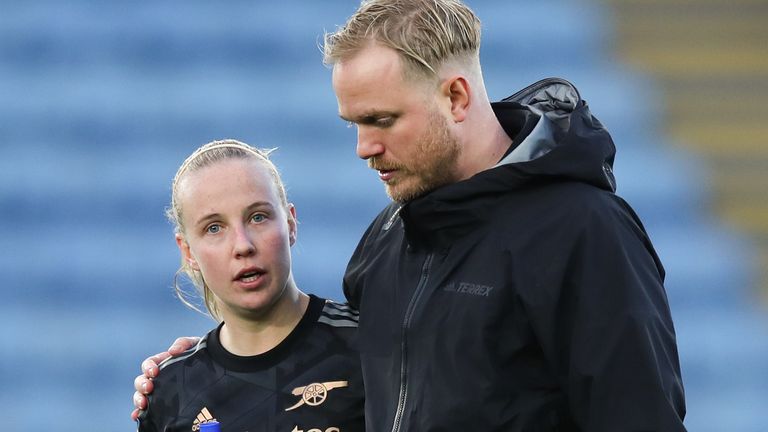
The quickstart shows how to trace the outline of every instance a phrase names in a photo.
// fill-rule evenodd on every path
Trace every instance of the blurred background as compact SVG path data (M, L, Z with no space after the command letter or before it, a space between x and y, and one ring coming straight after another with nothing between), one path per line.
M354 156L355 132L338 119L328 71L322 64L319 47L323 32L342 24L358 5L356 0L269 2L231 0L225 3L196 0L40 0L25 2L0 0L0 265L2 348L0 359L0 397L4 431L111 431L136 429L130 420L132 384L142 359L166 348L177 335L202 335L215 323L183 307L173 296L171 285L179 260L171 229L163 216L175 170L190 152L209 140L231 137L262 147L280 147L275 156L301 220L294 256L294 273L301 289L341 301L340 279L347 260L364 228L387 200L379 180ZM687 427L692 431L765 432L768 401L768 321L765 305L768 271L768 124L762 105L768 94L768 2L760 0L562 0L516 1L466 0L484 22L482 61L491 98L498 100L543 77L560 76L572 81L613 135L617 146L618 193L631 203L642 218L667 269L667 289L676 326L688 405Z

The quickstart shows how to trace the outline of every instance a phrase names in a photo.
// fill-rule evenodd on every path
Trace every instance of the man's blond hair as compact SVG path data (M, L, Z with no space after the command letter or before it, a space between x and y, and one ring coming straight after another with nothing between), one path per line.
M436 77L441 66L448 60L466 56L475 58L479 56L481 29L480 21L471 9L459 0L364 0L356 11L343 26L333 33L326 33L324 40L324 64L331 66L352 57L372 42L377 43L396 50L404 61L404 75L411 76Z

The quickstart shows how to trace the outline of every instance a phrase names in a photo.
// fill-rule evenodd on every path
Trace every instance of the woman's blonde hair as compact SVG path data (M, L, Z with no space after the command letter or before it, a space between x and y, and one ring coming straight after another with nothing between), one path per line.
M171 194L171 204L166 210L166 215L168 219L174 226L175 233L184 236L183 209L177 198L179 184L186 175L221 161L233 159L247 159L252 158L260 161L267 169L277 189L282 206L287 209L288 205L286 191L276 166L269 158L270 153L275 149L258 149L239 141L231 139L211 141L197 149L182 163L173 179ZM182 256L181 265L174 279L174 290L177 297L187 306L199 312L206 314L196 303L195 297L201 297L209 315L217 321L221 321L222 317L213 293L207 285L200 271L193 269ZM183 274L194 284L196 292L191 293L180 286L178 277Z

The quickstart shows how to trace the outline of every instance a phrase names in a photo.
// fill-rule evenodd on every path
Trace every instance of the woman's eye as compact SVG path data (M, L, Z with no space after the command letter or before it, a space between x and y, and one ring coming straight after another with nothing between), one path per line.
M221 231L221 226L217 224L212 224L206 228L206 232L210 234L215 234Z

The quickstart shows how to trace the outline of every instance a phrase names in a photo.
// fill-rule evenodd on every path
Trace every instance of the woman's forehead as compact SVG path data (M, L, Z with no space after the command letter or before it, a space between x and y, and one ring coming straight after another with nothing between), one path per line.
M253 158L234 158L221 160L188 172L181 178L177 187L178 201L213 200L229 196L250 195L256 195L278 199L275 183L266 164L255 157Z

